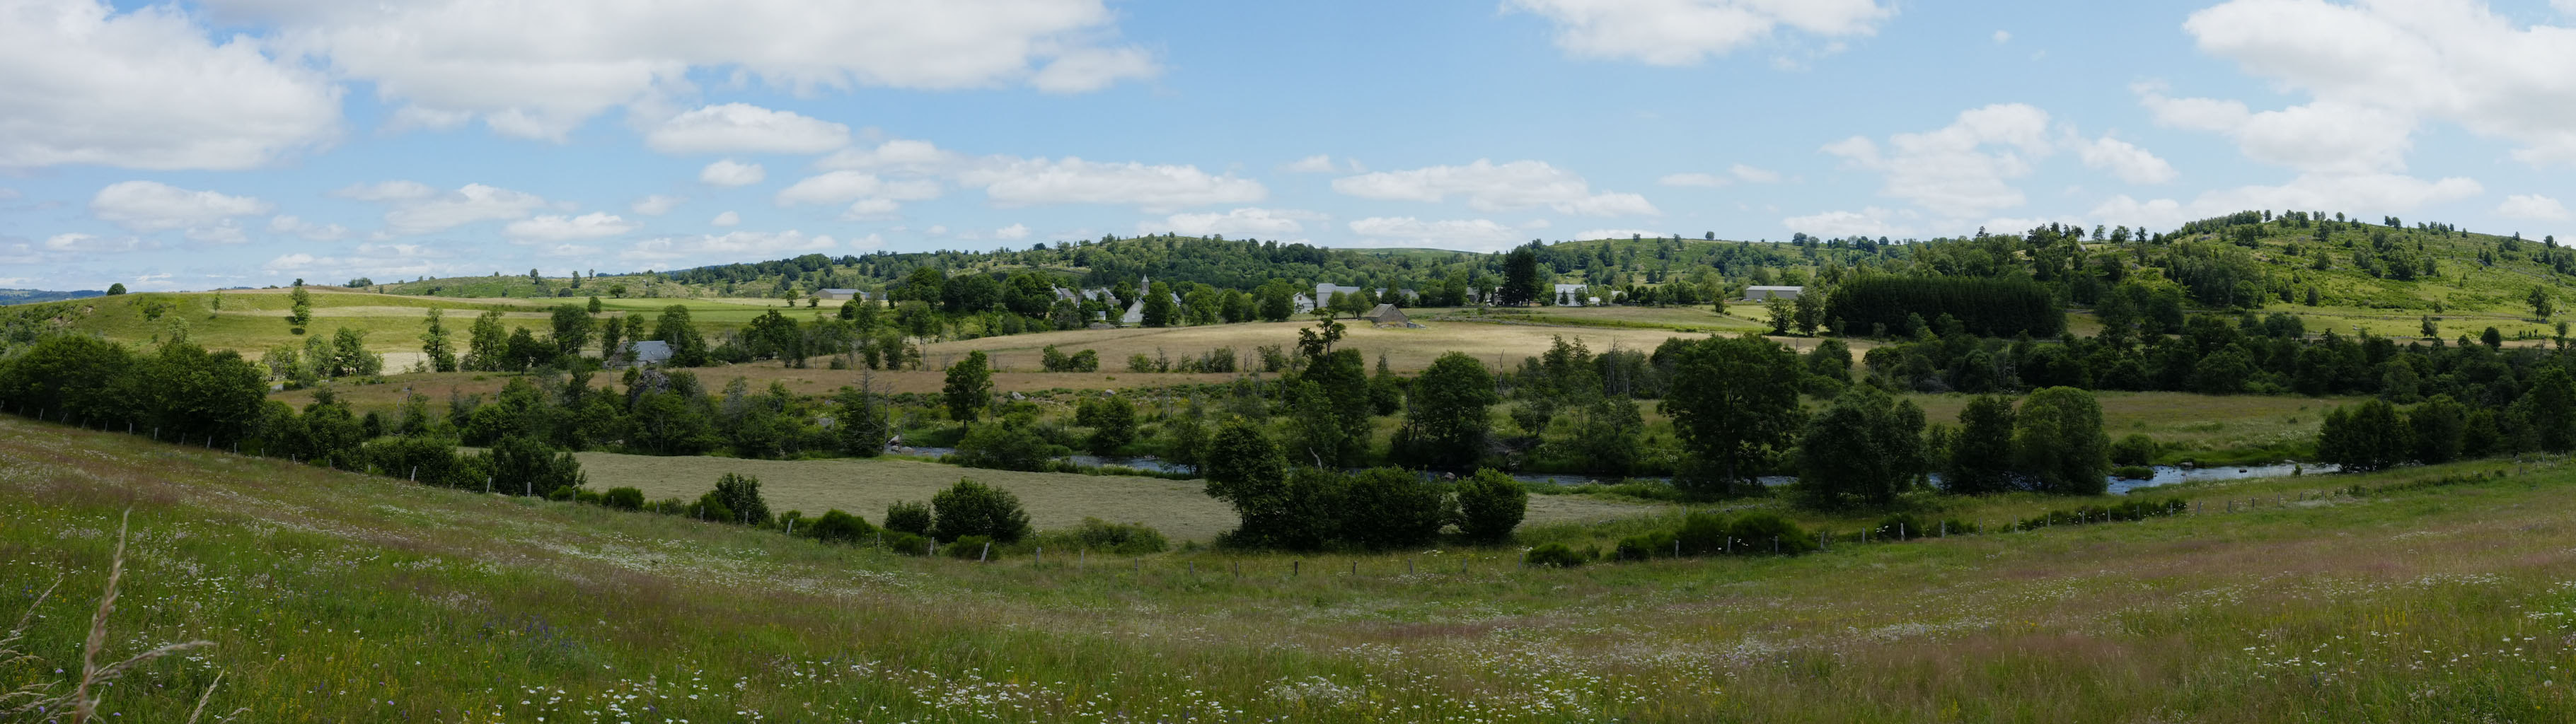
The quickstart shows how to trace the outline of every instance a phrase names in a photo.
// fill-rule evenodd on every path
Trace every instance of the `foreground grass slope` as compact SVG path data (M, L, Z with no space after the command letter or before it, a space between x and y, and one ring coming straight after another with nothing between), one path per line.
M23 648L45 659L0 668L0 687L58 679L76 663L123 509L134 511L122 601L109 620L109 657L155 643L205 638L217 646L154 665L104 692L111 721L180 721L219 671L211 712L250 709L238 721L1904 721L2566 721L2570 670L2576 670L2576 473L2556 462L2257 481L2183 491L2208 505L2505 469L2508 477L2142 522L1864 546L1793 559L1712 559L1527 571L1508 549L1359 557L1180 554L1139 561L968 562L912 559L658 516L428 488L0 418L0 589L15 610L60 576L65 592L41 606Z

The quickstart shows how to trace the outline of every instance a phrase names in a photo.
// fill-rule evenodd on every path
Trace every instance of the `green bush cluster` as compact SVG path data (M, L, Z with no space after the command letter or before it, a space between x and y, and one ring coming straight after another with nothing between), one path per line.
M2138 498L2107 506L2090 505L2072 509L2051 511L2021 521L2012 527L2017 530L2029 531L2045 527L2123 521L2137 521L2150 517L2175 515L2188 510L2188 504L2180 498L2156 499Z
M1678 528L1630 536L1618 541L1613 554L1619 560L1645 560L1659 557L1716 555L1723 554L1792 555L1810 552L1816 549L1814 534L1773 513L1757 511L1730 518L1719 513L1697 512L1688 514Z
M1162 552L1169 548L1169 542L1159 531L1142 523L1112 523L1096 518L1086 518L1074 529L1040 533L1035 540L1038 545L1055 547L1059 550L1085 550L1120 555L1139 555Z
M1582 566L1600 557L1597 548L1588 546L1581 549L1575 549L1563 543L1550 542L1534 547L1524 555L1524 565L1535 567L1570 568Z

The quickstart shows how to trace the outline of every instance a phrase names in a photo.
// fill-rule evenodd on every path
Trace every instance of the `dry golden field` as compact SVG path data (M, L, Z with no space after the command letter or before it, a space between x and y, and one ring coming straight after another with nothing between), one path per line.
M1142 522L1177 540L1206 541L1236 525L1232 508L1203 494L1200 482L1141 477L985 470L908 459L752 460L712 457L657 457L598 452L576 453L593 489L636 486L651 499L676 498L695 500L727 472L756 476L773 513L797 509L811 516L836 508L879 522L889 503L924 500L964 478L971 478L1017 494L1038 530L1070 528L1088 516L1116 522ZM1662 506L1617 502L1578 496L1532 496L1525 525L1585 522L1659 514Z

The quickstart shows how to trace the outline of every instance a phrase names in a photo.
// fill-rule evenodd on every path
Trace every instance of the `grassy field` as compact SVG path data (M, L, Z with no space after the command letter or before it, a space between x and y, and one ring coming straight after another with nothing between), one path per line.
M111 340L134 342L157 340L168 333L173 323L184 323L190 339L211 349L233 349L254 357L275 345L302 342L284 319L291 305L287 288L180 293L141 293L84 299L68 303L64 326L100 334ZM306 333L325 336L344 326L366 332L369 349L388 354L388 371L401 370L419 349L427 308L444 308L452 342L461 349L474 317L488 310L501 310L508 328L528 328L542 339L550 334L549 311L560 304L587 304L586 297L559 299L464 299L379 294L328 287L309 287L315 316ZM673 303L689 307L700 331L711 334L739 327L776 306L777 301L682 299L603 299L603 318L634 314L651 318ZM802 320L815 311L799 307L796 312Z
M235 721L1307 721L1504 722L1537 721L1983 722L2568 721L2576 709L2562 680L2576 664L2576 473L2557 461L2197 485L2183 490L2208 512L2169 519L1837 548L1803 558L1721 558L1548 570L1517 569L1514 550L1452 549L1371 556L1178 553L1137 560L963 562L904 558L682 519L442 490L8 419L0 421L0 585L17 608L59 580L15 648L42 658L0 667L0 685L68 684L116 543L119 511L133 511L119 604L105 620L108 661L165 641L213 644L144 666L103 692L106 721L181 721L219 673L207 710ZM2352 497L2328 491L2488 471L2477 482ZM1531 537L1574 537L1605 529L1541 526ZM2223 514L2222 502L2257 497L2262 506Z
M2257 452L2296 450L2312 444L2327 410L2363 402L2361 397L2213 396L2173 392L2101 392L2094 393L2103 410L2105 431L2114 439L2140 433L2168 447L2164 462L2232 463L2279 460L2287 455L2277 453L2268 457L2243 457ZM1927 421L1955 425L1960 412L1973 395L1909 395L1925 412Z
M775 511L801 510L811 516L836 508L875 519L894 501L924 501L963 478L972 478L1016 494L1030 512L1032 523L1041 530L1072 528L1088 516L1116 522L1146 522L1174 540L1208 541L1236 524L1232 508L1203 494L1201 482L1140 477L982 470L909 459L768 461L710 457L656 457L585 451L577 455L594 488L628 485L640 488L652 499L675 497L691 500L711 489L717 477L730 472L760 477L763 494ZM1544 496L1532 499L1528 522L1535 525L1587 522L1651 514L1657 507L1583 497Z

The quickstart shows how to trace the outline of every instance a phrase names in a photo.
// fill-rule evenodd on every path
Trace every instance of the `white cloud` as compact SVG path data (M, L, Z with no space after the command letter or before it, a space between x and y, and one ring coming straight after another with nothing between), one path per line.
M332 195L363 201L403 201L427 198L438 193L433 189L423 184L405 180L393 180L372 184L358 184L333 191Z
M833 249L838 246L831 236L825 235L807 236L796 230L782 232L733 231L720 235L677 236L656 238L637 243L620 252L619 257L624 260L658 262L685 259L712 259L735 260L778 257Z
M2305 172L2359 174L2400 171L2405 168L2404 155L2410 149L2414 120L2383 109L2326 100L2276 111L2252 112L2241 102L2219 99L2166 97L2162 86L2149 83L2132 88L2158 123L2169 127L2218 133L2232 137L2247 157Z
M702 169L699 179L702 183L719 186L736 187L758 183L765 179L765 171L759 163L743 163L728 159L722 159L709 164Z
M2053 151L2048 135L2049 114L2026 104L1999 104L1963 111L1950 126L1923 133L1901 133L1890 137L1886 151L1868 138L1855 136L1823 147L1824 152L1842 158L1849 166L1880 172L1884 178L1883 195L1908 200L1934 213L1951 217L1971 217L2023 204L2026 198L2008 182L2033 172L2033 161Z
M1665 186L1718 188L1730 185L1732 181L1709 173L1690 172L1670 174L1660 177L1658 183Z
M1089 48L1068 53L1053 60L1029 79L1030 86L1044 92L1062 94L1086 93L1104 88L1123 80L1151 78L1161 71L1150 54L1133 47L1117 48Z
M1610 239L1629 239L1633 237L1642 237L1665 238L1669 237L1668 233L1651 231L1640 229L1595 229L1578 233L1568 238L1576 241Z
M895 217L900 209L901 204L891 199L877 198L854 200L839 219L846 221L882 220Z
M2481 1L2328 3L2315 0L2232 0L2193 13L2183 25L2202 51L2227 59L2286 90L2307 93L2313 100L2276 120L2260 141L2239 141L2249 145L2290 143L2301 133L2317 133L2314 155L2286 154L2309 172L2383 173L2401 170L2388 157L2406 150L2406 139L2423 119L2447 120L2475 133L2521 143L2513 156L2536 166L2576 163L2576 103L2576 84L2564 70L2576 66L2576 28L2518 24ZM2367 154L2350 168L2322 168L2334 153L2350 153L2357 147Z
M1575 56L1638 61L1655 65L1691 65L1711 56L1721 56L1768 37L1782 27L1825 38L1868 36L1894 11L1871 0L1506 0L1505 7L1539 14L1556 25L1556 46Z
M962 155L941 149L927 141L897 139L885 141L874 149L850 148L839 151L815 163L817 169L897 172L918 175L935 175L955 172L967 161Z
M1338 166L1329 154L1318 154L1300 159L1280 167L1284 171L1299 173L1309 173L1364 172L1364 167L1356 159L1344 158Z
M844 170L829 172L805 178L775 194L775 202L781 206L804 204L837 204L865 199L876 199L896 201L912 201L936 198L941 194L936 182L921 180L888 180L871 173Z
M2104 137L2088 142L2080 142L2077 147L2078 154L2085 165L2092 168L2108 170L2124 181L2134 184L2161 184L2173 180L2178 174L2168 162L2137 146L2109 137Z
M49 2L11 2L0 16L0 99L0 168L92 164L149 169L240 169L261 166L290 153L329 146L340 134L340 90L317 73L271 55L261 41L238 35L218 44L179 6L153 5L120 14L94 0L57 0Z
M311 241L337 241L347 237L349 230L338 224L316 224L292 215L279 215L271 218L267 230L272 233L295 235Z
M429 233L481 221L521 219L546 206L546 200L536 195L479 184L468 184L455 191L428 198L399 203L385 215L388 232L399 235Z
M736 152L801 154L823 153L848 145L850 133L846 125L821 120L786 111L778 111L740 103L705 106L673 117L646 133L647 146L665 153L721 153Z
M1782 224L1790 231L1831 238L1859 236L1905 236L1912 233L1908 227L1899 224L1892 218L1898 214L1887 209L1869 206L1860 212L1846 211L1835 211L1783 219Z
M1031 230L1023 224L1016 223L1009 226L998 229L993 233L994 239L1013 240L1023 239L1029 236Z
M49 237L42 244L46 250L79 254L110 253L133 251L149 248L142 240L134 237L112 238L76 233L64 233Z
M730 227L738 225L741 220L738 213L729 210L720 213L708 221L710 225L718 227Z
M1735 179L1746 183L1763 184L1773 184L1780 183L1783 179L1778 172L1739 163L1731 166L1729 172Z
M2551 197L2534 194L2510 195L2496 210L2497 214L2511 219L2537 221L2564 221L2572 218L2569 210L2559 201ZM2563 0L2567 2L2576 2L2576 0Z
M280 276L289 273L311 277L385 276L390 277L439 276L462 272L461 265L445 262L454 258L454 254L436 247L417 244L367 244L358 246L347 256L319 256L298 252L280 255L261 265L261 270Z
M1241 237L1277 236L1303 233L1303 221L1319 221L1325 218L1322 214L1307 211L1245 207L1219 213L1185 213L1172 215L1160 221L1139 222L1136 229L1141 233L1172 232L1186 236L1203 237L1219 234Z
M267 213L272 206L256 198L227 195L212 191L191 191L152 181L127 181L108 185L94 195L89 206L96 217L134 231L152 231L216 225L232 217ZM237 232L227 237L200 240L226 241L239 239Z
M2000 29L1993 32L1991 36L1992 41L1996 44L2005 44L2010 42L2013 36L2009 31Z
M1593 216L1660 215L1660 211L1640 195L1629 193L1594 193L1583 178L1540 161L1524 160L1497 165L1483 158L1464 166L1440 166L1348 176L1334 180L1331 188L1343 194L1371 199L1440 202L1452 195L1464 196L1472 209L1494 211L1547 206L1563 213Z
M514 240L524 242L553 243L604 238L623 234L639 229L641 225L607 213L596 212L575 217L556 215L538 216L509 223L504 228L504 235Z
M1415 245L1482 250L1496 250L1525 240L1524 234L1532 229L1545 227L1543 222L1515 227L1484 219L1426 221L1411 217L1370 217L1349 222L1348 227L1354 234L1368 238L1377 245Z
M1069 156L1061 160L993 158L958 177L964 183L983 187L990 201L1006 207L1043 204L1082 203L1137 206L1150 211L1201 205L1256 202L1266 197L1267 189L1257 181L1226 175L1211 175L1191 165L1149 165L1136 162L1092 162Z
M190 227L183 232L183 236L192 241L219 244L241 244L249 241L247 234L235 221L227 219L210 226Z
M2258 185L2204 192L2188 202L2166 199L2139 201L2123 194L2101 204L2086 216L2100 223L2165 226L2252 209L2359 209L2371 213L2384 212L2403 213L2427 206L2474 197L2485 191L2474 179L2453 177L2430 181L2397 174L2307 174L2275 187Z
M630 207L631 211L640 215L649 216L658 216L668 213L687 199L683 197L660 195L650 195L633 203Z
M451 125L476 118L498 133L558 140L593 115L620 105L648 109L697 91L692 75L730 76L797 93L864 87L939 89L981 88L1023 82L1048 92L1078 92L1152 73L1152 60L1143 50L1115 42L1114 14L1099 0L994 0L990 2L886 2L838 4L823 12L800 0L678 0L640 4L619 0L559 0L541 3L493 3L480 0L424 0L379 4L253 0L214 0L217 16L279 28L275 46L314 58L337 77L366 82L408 123Z

